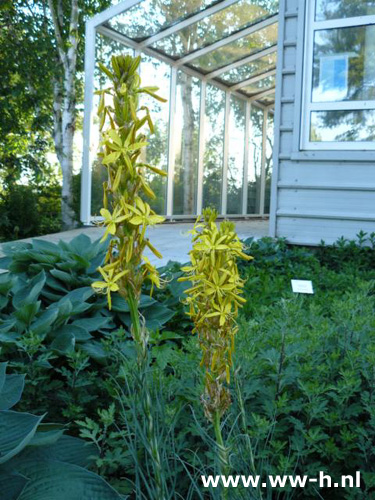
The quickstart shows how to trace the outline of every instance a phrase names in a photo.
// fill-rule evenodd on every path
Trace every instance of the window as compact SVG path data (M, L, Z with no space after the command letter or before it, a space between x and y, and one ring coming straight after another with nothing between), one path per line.
M313 150L355 150L364 150L375 149L375 1L360 0L356 2L349 2L345 0L309 0L306 19L306 33L304 87L304 102L302 116L301 148Z

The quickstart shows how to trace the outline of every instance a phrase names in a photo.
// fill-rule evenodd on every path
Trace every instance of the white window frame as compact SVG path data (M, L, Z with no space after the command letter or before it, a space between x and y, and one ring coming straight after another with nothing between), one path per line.
M305 24L305 38L304 57L303 80L300 146L301 150L375 150L375 141L341 141L314 142L310 140L310 116L313 111L333 111L337 110L341 111L346 110L350 111L375 109L375 100L358 101L312 102L313 52L315 31L351 27L357 27L375 25L375 15L361 16L321 21L315 21L316 4L318 0L307 0L307 4Z

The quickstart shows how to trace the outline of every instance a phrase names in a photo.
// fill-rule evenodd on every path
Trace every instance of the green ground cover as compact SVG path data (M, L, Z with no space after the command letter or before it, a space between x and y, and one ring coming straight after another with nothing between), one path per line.
M333 247L321 246L315 249L288 246L283 240L246 241L247 252L255 257L253 261L241 264L241 274L246 280L246 303L240 314L231 391L233 403L225 418L223 432L234 474L308 474L315 477L321 469L335 478L361 470L363 480L362 489L334 490L319 491L315 488L256 491L231 489L228 498L277 498L372 499L375 480L375 331L374 300L375 260L374 240L361 233L355 243L341 240ZM91 244L84 235L69 243L53 244L34 240L33 244L7 244L0 266L11 271L0 276L0 362L8 362L7 373L26 375L24 393L14 409L39 415L48 412L48 422L65 423L69 434L90 441L96 449L96 459L91 469L103 477L126 498L156 500L151 468L146 451L147 442L140 418L142 411L135 389L137 385L136 355L129 331L130 319L128 305L114 295L112 311L107 310L105 296L94 294L90 284L98 278L97 268L105 255L105 244ZM158 433L160 451L169 499L194 499L221 498L219 490L203 490L199 475L216 472L216 456L211 427L205 420L199 400L202 388L199 347L181 301L187 285L176 280L181 276L180 264L171 263L160 271L167 284L150 298L146 287L140 306L150 332L153 411ZM293 295L290 285L291 278L313 280L314 296Z

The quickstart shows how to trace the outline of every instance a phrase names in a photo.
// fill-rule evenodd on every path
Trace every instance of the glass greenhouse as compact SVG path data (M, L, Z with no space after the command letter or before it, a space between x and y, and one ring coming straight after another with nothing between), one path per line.
M196 217L206 205L215 207L222 216L245 217L269 215L273 141L273 130L278 28L278 0L184 0L126 0L115 5L88 21L86 28L84 150L82 179L81 218L88 225L97 215L102 204L102 186L104 170L97 158L99 131L96 109L98 104L93 92L106 85L105 78L98 72L98 61L108 64L113 54L128 53L142 56L140 71L143 86L159 86L159 95L168 99L167 105L143 96L141 106L149 106L155 126L155 133L150 140L144 159L169 173L164 181L150 177L150 183L157 196L153 208L171 219Z

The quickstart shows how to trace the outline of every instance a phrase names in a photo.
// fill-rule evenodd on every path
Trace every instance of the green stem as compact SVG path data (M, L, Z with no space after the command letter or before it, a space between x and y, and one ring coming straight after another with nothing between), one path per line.
M242 427L243 431L245 437L250 459L251 472L255 478L256 472L254 456L250 437L248 433L246 415L245 408L243 400L240 385L235 371L235 383L237 394L238 401L240 409ZM257 486L257 491L260 499L263 499L261 490L259 486Z
M221 429L221 419L220 414L217 410L214 415L213 422L215 436L219 451L218 455L219 457L219 471L221 475L228 476L230 471L229 464L228 453L223 440ZM222 496L223 500L227 499L228 492L227 488L223 487Z
M137 352L139 375L139 392L145 417L148 443L148 452L152 461L155 479L156 493L157 500L166 500L162 469L155 424L152 409L152 402L147 375L148 369L148 363L147 340L145 336L144 328L141 324L137 301L132 290L128 292L128 303L130 312L132 327L132 332L136 347Z

